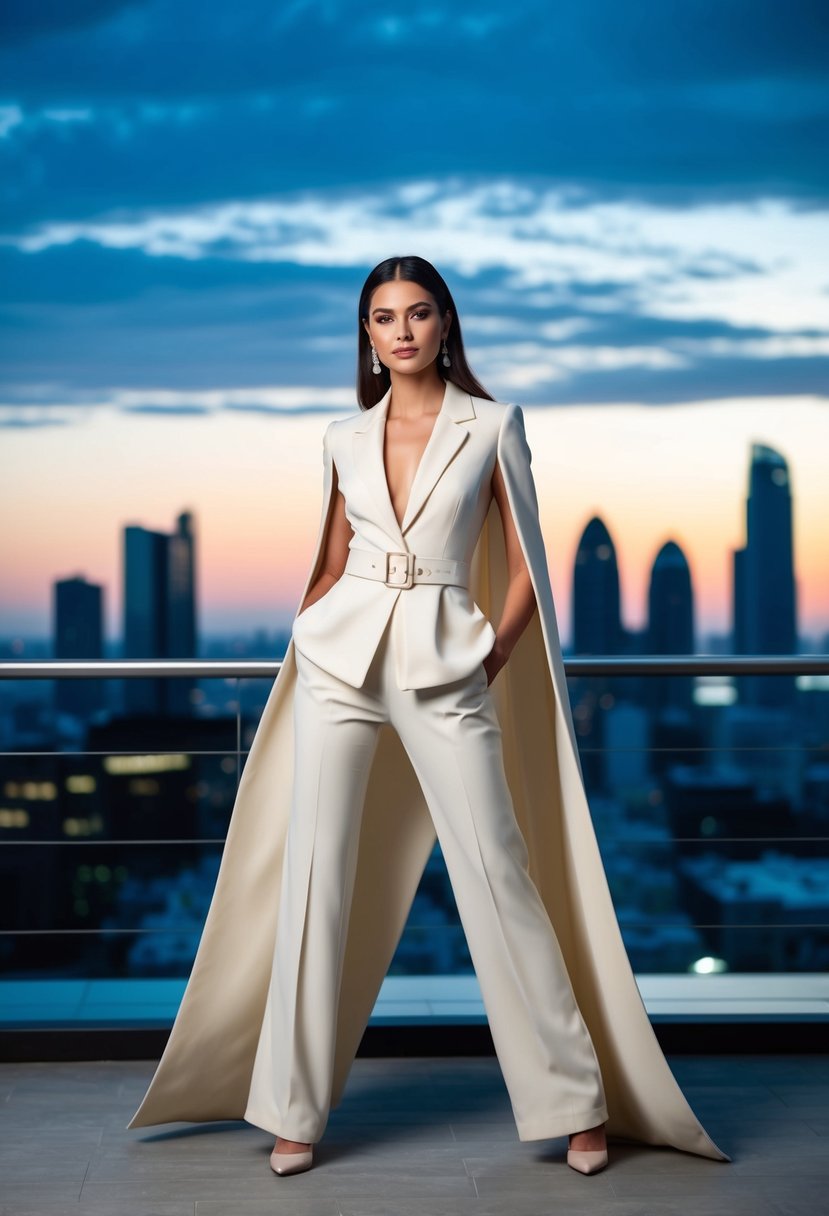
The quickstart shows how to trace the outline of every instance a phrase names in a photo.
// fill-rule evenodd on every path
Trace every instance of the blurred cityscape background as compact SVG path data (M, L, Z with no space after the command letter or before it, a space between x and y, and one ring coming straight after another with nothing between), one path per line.
M677 676L574 679L573 704L591 807L626 944L638 971L825 971L829 963L829 937L824 925L829 897L829 854L813 845L829 828L829 679L772 675L723 678ZM0 830L7 847L0 852L3 932L0 943L6 975L184 976L190 968L212 891L237 782L236 731L240 715L243 751L251 742L271 682L177 678L62 681L0 684L3 783ZM578 541L572 579L574 631L566 652L579 656L799 653L790 473L782 454L757 443L750 452L743 545L732 551L732 630L699 643L690 566L681 546L669 538L652 560L645 629L629 630L622 620L617 549L606 520L593 516ZM130 523L121 531L123 628L118 654L125 658L228 657L227 641L202 644L198 624L198 549L194 517L183 510L168 534ZM391 974L462 974L472 967L437 844L392 966ZM105 588L78 574L52 584L53 632L41 655L65 660L107 658L103 629ZM234 654L284 653L289 633L235 638ZM829 634L817 641L826 654Z
M318 529L323 424L353 411L357 293L371 266L390 254L417 252L440 267L455 294L470 362L492 395L524 406L565 656L825 655L829 652L829 275L826 158L828 24L811 3L586 0L577 6L458 0L399 16L373 6L242 1L229 9L181 0L101 0L64 7L8 1L0 50L0 512L0 659L280 659ZM573 677L570 690L590 803L625 941L637 973L824 973L829 965L829 678L818 675ZM244 758L272 683L270 679L0 680L0 966L5 982L181 979L188 974L207 908ZM434 851L391 970L399 976L469 975L471 965L438 848Z

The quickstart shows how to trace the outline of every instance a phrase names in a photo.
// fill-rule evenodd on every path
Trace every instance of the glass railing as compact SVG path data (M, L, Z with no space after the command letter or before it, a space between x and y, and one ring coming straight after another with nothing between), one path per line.
M829 656L568 657L565 664L589 803L622 934L646 1004L654 1019L753 1018L826 1019L829 1002ZM280 662L268 661L0 662L0 1027L163 1026L171 1023L193 960L216 878L221 850L250 744ZM435 845L371 1021L483 1022L481 999L440 851Z

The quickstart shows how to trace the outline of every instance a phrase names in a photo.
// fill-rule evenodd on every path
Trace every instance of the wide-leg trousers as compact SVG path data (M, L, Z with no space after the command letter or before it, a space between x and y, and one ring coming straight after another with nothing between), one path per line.
M400 690L397 679L396 650L403 645L399 614L394 612L361 689L340 681L296 650L294 783L284 859L272 975L244 1119L286 1139L313 1143L321 1138L330 1110L338 1003L364 799L380 728L388 722L397 732L423 790L446 865L521 1141L549 1138L595 1126L609 1118L599 1065L589 1032L578 1007L553 925L528 871L528 851L516 819L504 768L500 726L483 664L469 677L424 690Z

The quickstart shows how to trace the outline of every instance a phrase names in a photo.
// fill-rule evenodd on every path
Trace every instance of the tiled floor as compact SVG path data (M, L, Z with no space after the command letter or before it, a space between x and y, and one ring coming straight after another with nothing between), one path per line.
M599 1216L819 1216L829 1211L829 1057L789 1056L672 1056L671 1067L707 1131L734 1160L726 1164L674 1150L609 1142L610 1165L596 1176L581 1176L565 1165L566 1138L522 1143L518 1138L496 1059L357 1059L342 1104L332 1114L311 1172L280 1179L267 1166L272 1137L241 1122L125 1131L154 1068L150 1062L0 1065L0 1216L366 1216L547 1216L555 1213Z

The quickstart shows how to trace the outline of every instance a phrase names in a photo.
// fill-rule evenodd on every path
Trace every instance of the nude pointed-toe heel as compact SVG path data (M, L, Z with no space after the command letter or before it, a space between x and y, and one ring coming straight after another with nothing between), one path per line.
M313 1163L313 1148L306 1151L295 1153L278 1153L275 1149L270 1156L270 1166L277 1175L288 1175L310 1169Z
M567 1149L567 1164L576 1170L585 1174L591 1174L597 1172L606 1166L608 1162L608 1154L606 1149L598 1150L583 1150Z

